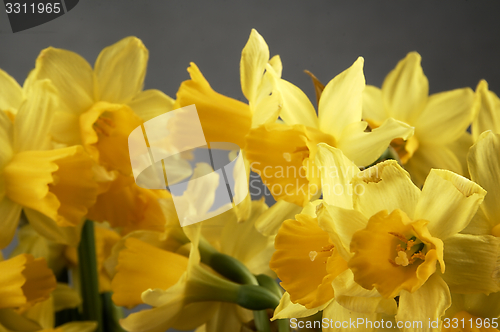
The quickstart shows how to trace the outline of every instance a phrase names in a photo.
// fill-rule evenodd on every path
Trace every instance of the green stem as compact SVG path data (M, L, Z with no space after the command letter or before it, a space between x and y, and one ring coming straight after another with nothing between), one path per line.
M257 311L253 311L255 325L258 332L271 332L271 327L269 317L266 310L259 310Z
M282 294L281 288L279 286L276 280L264 274L261 274L256 276L257 279L259 283L259 285L267 289L272 292L280 298L281 298ZM289 332L290 330L289 319L277 319L276 322L278 327L278 331L281 332Z
M289 319L281 319L277 320L278 327L278 331L281 332L290 332L290 324Z
M79 266L81 290L83 314L82 312L82 319L97 322L98 326L96 332L103 332L103 326L102 305L100 300L98 278L97 264L95 247L94 230L94 223L90 220L86 220L82 230L81 240L78 248Z
M119 319L123 318L123 313L122 308L115 305L112 301L112 292L108 292L101 294L101 296L103 307L103 319L105 326L105 332L124 332L119 323Z

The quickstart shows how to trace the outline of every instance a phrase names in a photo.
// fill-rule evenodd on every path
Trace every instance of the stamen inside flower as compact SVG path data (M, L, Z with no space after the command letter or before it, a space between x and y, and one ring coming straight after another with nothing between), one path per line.
M315 261L316 258L325 258L325 262L324 260L325 264L327 259L331 256L334 249L334 245L328 245L323 247L322 247L321 251L310 251L309 253L309 257L311 261Z
M116 126L112 119L102 116L100 116L93 125L94 130L99 134L104 135L109 137L110 136L112 131Z
M393 232L387 232L399 239L403 243L404 247L399 243L396 247L397 254L394 260L389 258L389 262L394 266L407 266L413 264L417 259L423 261L425 260L425 255L422 251L425 246L420 240L413 236L408 239L403 235L399 233Z

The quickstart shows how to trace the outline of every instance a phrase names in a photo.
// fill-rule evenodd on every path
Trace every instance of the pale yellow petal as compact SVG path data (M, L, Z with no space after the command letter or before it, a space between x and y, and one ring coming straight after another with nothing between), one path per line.
M412 124L427 104L429 86L428 81L422 70L421 64L421 56L415 52L410 52L404 59L399 62L395 68L386 77L382 86L382 94L384 106L390 116L407 123Z
M415 211L414 220L424 219L429 221L428 228L432 236L439 238L443 240L463 230L469 223L487 192L475 183L450 171L433 169L429 174L424 185Z
M475 142L483 132L491 129L495 134L500 134L500 98L493 92L488 90L488 84L485 80L481 80L476 89L476 95L479 100L479 112L472 125L472 134Z
M458 174L462 174L463 172L462 166L460 161L454 153L449 147L438 144L421 144L405 165L405 168L410 174L414 183L419 187L423 185L427 176L432 168L449 170Z
M446 268L445 272L442 276L452 292L463 293L483 293L487 294L500 291L500 238L486 235L480 236L461 234L457 234L446 239L444 243L444 260L446 263Z
M371 125L369 126L378 127L389 117L383 103L382 97L382 93L381 89L370 85L366 85L363 91L363 106L362 110L363 120L367 121Z
M279 55L274 55L269 61L269 63L274 70L276 75L279 77L281 77L282 73L282 64L281 59Z
M255 98L249 102L253 114L252 117L252 129L266 123L274 123L277 119L282 108L283 100L280 92L277 88L277 81L279 78L271 72L272 68L268 65L267 70L264 74L258 87L255 94Z
M31 73L28 87L25 83L25 89L30 90L31 86L36 80L45 79L49 79L56 88L62 101L61 107L66 111L80 114L88 109L94 103L94 76L91 66L79 55L69 51L50 47L42 51L37 59L35 70Z
M4 71L0 69L0 89L1 93L0 98L0 111L9 111L15 114L15 113L21 104L24 98L23 88L18 84L16 80Z
M43 150L50 148L50 140L49 131L51 127L54 112L58 105L55 94L56 92L49 80L42 80L34 83L26 100L19 109L14 122L14 140L13 144L16 151Z
M245 46L242 51L240 66L241 87L244 95L250 102L254 101L257 95L257 89L263 76L266 65L269 60L269 49L263 37L254 29L252 29L250 36Z
M362 117L362 103L363 101L362 94L365 87L365 78L363 72L364 59L359 57L352 66L341 73L331 80L325 87L320 98L318 107L319 125L320 130L333 136L338 140L341 136L345 127L352 123L359 122Z
M43 328L36 322L30 319L19 313L14 309L7 308L5 309L0 309L0 331L4 332L23 331L39 331Z
M265 236L276 235L280 227L284 220L291 219L302 210L301 206L283 200L279 200L274 204L262 214L258 218L255 223L256 229Z
M78 244L80 240L80 232L82 224L75 227L70 226L64 227L59 226L55 221L49 218L43 214L33 209L25 208L24 210L26 214L28 220L34 229L41 235L52 241L68 245L74 246Z
M96 330L98 326L97 322L87 322L81 321L83 322L72 322L66 323L58 327L58 329L60 329L64 332L92 332Z
M6 113L0 110L0 168L1 170L12 157L13 153L12 145L13 135L13 124ZM0 198L3 194L3 187L0 179Z
M380 320L377 314L366 314L347 309L334 300L330 305L323 310L323 319L326 318L326 324L321 327L323 327L322 332L356 332L361 330L367 332L377 330L374 326L373 322Z
M275 310L272 320L288 318L295 318L308 317L316 313L329 305L332 302L330 301L319 307L308 309L300 304L298 303L293 303L290 299L290 294L287 292L285 292L282 297L278 306Z
M50 132L54 141L65 144L70 145L77 145L82 144L82 140L80 134L80 125L79 118L80 120L80 115L72 112L60 111L56 111L54 114L52 125Z
M152 89L140 92L131 102L127 103L132 109L143 121L147 121L157 116L173 110L175 100L158 90Z
M398 314L396 316L396 321L405 322L421 321L423 323L419 326L412 325L410 328L402 328L401 331L406 332L425 332L429 331L436 332L440 331L439 325L432 329L428 324L429 320L434 321L438 320L443 315L445 311L451 304L451 299L450 292L446 284L439 275L435 274L429 278L425 284L416 291L412 293L405 291L400 293Z
M365 228L369 220L359 212L355 210L332 206L325 203L319 208L318 215L318 222L321 228L328 233L330 239L334 244L336 249L345 261L349 261L352 256L350 249L351 240L354 233Z
M140 39L133 37L127 37L116 43L103 49L96 60L95 67L95 71L97 87L98 99L104 101L115 103L126 103L133 99L143 88L148 58L148 51Z
M408 173L394 160L389 160L369 168L358 174L353 180L352 184L356 190L353 190L353 195L354 209L359 211L368 218L383 210L387 210L390 214L394 209L399 209L403 211L412 219L420 196L420 190L412 182Z
M469 151L470 147L473 145L472 136L469 132L464 131L458 140L451 143L446 146L457 158L461 165L463 173L462 175L470 179L467 162L467 158Z
M480 208L484 213L489 222L494 225L500 223L500 161L500 135L488 131L479 136L476 143L470 150L468 157L468 162L471 179L485 189L487 193L483 203Z
M174 298L171 302L160 307L143 310L131 314L124 319L120 320L120 324L126 331L135 332L164 332L172 326L176 319L178 314L182 309L183 305L182 301L174 301Z
M396 138L400 138L407 139L413 135L414 129L406 123L389 118L383 122L381 126L369 132L364 131L368 124L364 122L353 123L345 128L338 142L337 147L343 151L345 155L357 165L362 166L366 166L374 162L387 148L392 140Z
M7 247L12 240L15 234L19 221L19 219L21 214L22 206L12 201L9 198L5 197L0 201L0 214L2 217L2 221L0 224L0 249Z
M293 84L282 79L278 79L276 83L278 91L279 91L283 99L283 103L280 116L286 124L291 125L300 124L318 129L318 120L315 109L306 95L302 90Z
M316 159L317 166L321 172L321 182L324 201L330 205L350 209L353 207L352 193L353 188L351 184L351 180L356 177L360 171L358 167L343 154L341 150L340 150L323 143L318 144L318 151Z
M414 123L416 130L416 134L419 142L430 143L448 144L457 140L466 130L472 122L473 116L474 92L469 88L463 88L434 94L429 97L426 106Z
M82 300L78 291L67 284L62 283L58 283L56 289L52 293L54 301L54 305L53 310L56 312L65 309L78 307L81 304Z

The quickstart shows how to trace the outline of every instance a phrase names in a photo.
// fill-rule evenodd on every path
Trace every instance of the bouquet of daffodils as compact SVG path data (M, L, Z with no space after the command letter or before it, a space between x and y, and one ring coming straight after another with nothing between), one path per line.
M215 92L194 63L188 68L191 79L181 83L175 100L158 90L143 90L149 52L138 38L128 37L102 50L93 67L77 53L49 47L41 52L23 86L0 69L0 249L15 246L8 257L0 257L0 331L117 332L161 332L173 329L201 332L342 331L499 331L500 318L500 100L482 80L474 91L467 87L428 96L429 85L418 52L409 53L386 77L381 88L365 85L362 57L325 85L308 71L315 89L317 109L300 88L282 78L281 57L271 56L264 38L253 29L240 57L241 88L248 104ZM277 202L270 206L249 196L258 178ZM222 173L214 164L216 145L225 161L235 167ZM217 209L211 209L221 190L228 190L229 196ZM194 162L203 146L211 162ZM124 308L134 310L124 316Z

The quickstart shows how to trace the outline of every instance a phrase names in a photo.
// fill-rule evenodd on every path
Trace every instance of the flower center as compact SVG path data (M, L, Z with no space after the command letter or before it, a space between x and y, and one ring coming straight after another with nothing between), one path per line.
M323 246L321 250L319 252L317 251L310 251L309 253L309 257L311 261L315 261L318 258L324 258L326 264L326 259L327 259L331 256L334 249L334 245L333 244L331 245Z
M425 244L414 236L413 236L408 239L403 235L399 233L395 232L387 232L397 238L402 242L396 246L397 256L393 259L389 259L389 262L394 266L405 266L412 265L416 260L420 260L421 262L425 260L425 254L421 251L425 248Z
M109 118L102 116L100 116L93 125L94 130L99 134L101 135L110 136L112 131L116 126L113 120Z

